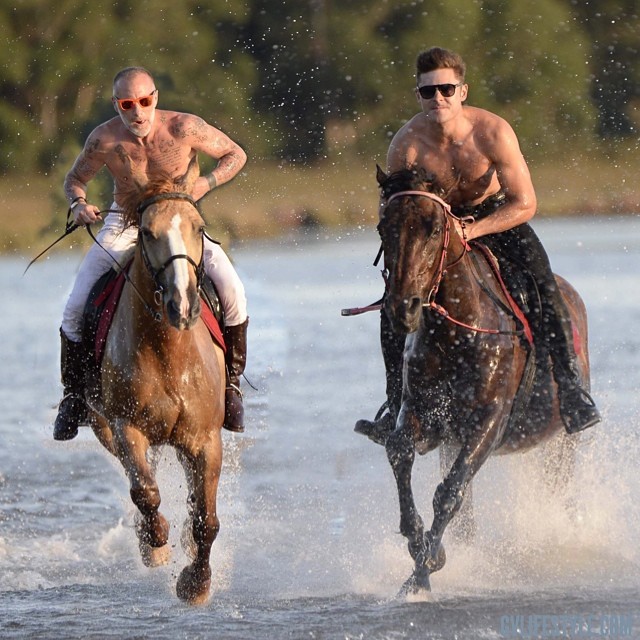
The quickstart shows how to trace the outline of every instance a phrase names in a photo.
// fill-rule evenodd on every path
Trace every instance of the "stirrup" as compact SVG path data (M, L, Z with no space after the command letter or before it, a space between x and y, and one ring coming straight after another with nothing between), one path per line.
M562 393L559 399L561 417L566 429L567 433L572 434L579 432L595 425L601 421L601 417L594 400L588 392L580 387L576 386L570 390ZM567 403L567 395L573 396Z
M357 433L364 435L374 442L385 446L388 437L395 427L395 421L389 409L388 403L386 400L376 414L373 421L362 419L357 421L354 430Z
M79 427L87 421L87 417L88 411L84 397L74 392L70 392L63 397L58 406L58 413L54 424L53 439L57 441L66 441L75 438L78 434Z

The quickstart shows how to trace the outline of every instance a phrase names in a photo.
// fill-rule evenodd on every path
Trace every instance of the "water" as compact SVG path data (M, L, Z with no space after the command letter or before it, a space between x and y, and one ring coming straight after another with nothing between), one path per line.
M26 259L0 259L0 352L0 435L0 637L5 638L416 638L470 639L514 637L547 637L563 619L549 616L577 616L582 626L591 623L592 637L622 637L611 624L632 621L631 637L640 638L640 554L636 532L640 524L637 421L640 380L640 303L637 270L640 248L640 218L536 222L556 270L570 279L584 297L589 313L593 387L605 420L583 439L572 495L576 515L574 520L538 480L541 461L537 453L492 459L481 471L475 486L479 538L471 548L445 538L449 563L432 578L433 593L421 602L408 602L395 596L413 567L400 535L394 479L382 448L353 433L355 419L372 416L383 397L383 376L375 313L342 319L339 309L375 301L381 290L379 271L370 265L378 247L374 232L327 232L234 249L233 254L248 291L250 303L250 358L247 374L258 390L247 389L247 435L224 434L225 462L219 496L221 531L212 551L213 591L208 605L193 609L175 599L175 579L185 562L177 537L185 513L183 474L169 453L159 469L164 512L172 522L173 557L167 568L145 569L139 559L127 486L118 463L105 453L86 429L71 443L53 443L50 428L59 396L57 326L79 258L62 254L38 264L23 278ZM431 498L438 479L436 456L418 459L414 473L418 504L427 522L431 516Z

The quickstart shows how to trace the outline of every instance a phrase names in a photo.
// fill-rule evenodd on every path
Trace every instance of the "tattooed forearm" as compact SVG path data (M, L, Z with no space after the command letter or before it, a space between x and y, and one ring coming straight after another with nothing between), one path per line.
M229 181L237 175L244 165L245 161L244 153L233 151L220 158L217 166L213 172L213 175L216 181L216 185L219 186Z

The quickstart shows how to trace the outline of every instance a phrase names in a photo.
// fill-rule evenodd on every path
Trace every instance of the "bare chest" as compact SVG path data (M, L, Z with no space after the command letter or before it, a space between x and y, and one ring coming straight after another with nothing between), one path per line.
M423 155L421 164L428 171L436 176L438 182L449 190L449 200L453 205L462 204L471 204L483 198L488 192L494 192L497 188L497 178L495 168L488 158L474 148L463 145L451 145L445 150L426 150Z
M187 169L194 152L190 145L183 144L177 139L167 135L159 137L143 146L125 142L116 144L109 152L106 160L106 164L116 183L116 190L125 186L133 180L143 178L148 179L167 174L173 177L183 175Z

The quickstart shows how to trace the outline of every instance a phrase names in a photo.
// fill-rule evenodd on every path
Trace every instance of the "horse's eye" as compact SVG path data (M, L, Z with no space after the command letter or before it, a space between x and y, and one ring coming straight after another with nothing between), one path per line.
M140 229L140 233L142 234L145 239L152 239L152 235L151 231L147 228L144 227Z

